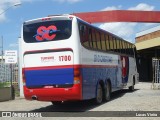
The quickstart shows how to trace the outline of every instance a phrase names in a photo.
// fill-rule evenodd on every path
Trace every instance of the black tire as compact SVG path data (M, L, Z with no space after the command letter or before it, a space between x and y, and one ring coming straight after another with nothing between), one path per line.
M129 87L129 91L134 91L134 85L133 85Z
M106 101L106 102L110 100L111 96L111 87L109 82L107 82L105 86L104 97L104 101Z
M134 88L135 82L135 78L133 78L133 81L132 86L129 87L129 91L131 91L131 92L135 90Z
M102 87L99 83L97 87L96 94L95 103L97 104L101 104L103 100L103 94Z
M52 101L52 104L55 105L61 105L62 103L62 101Z

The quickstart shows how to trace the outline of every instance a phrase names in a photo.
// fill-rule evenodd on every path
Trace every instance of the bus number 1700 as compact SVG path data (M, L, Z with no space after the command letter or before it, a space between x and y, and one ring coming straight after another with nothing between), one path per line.
M71 61L71 56L69 54L68 56L66 55L62 56L59 56L59 61Z

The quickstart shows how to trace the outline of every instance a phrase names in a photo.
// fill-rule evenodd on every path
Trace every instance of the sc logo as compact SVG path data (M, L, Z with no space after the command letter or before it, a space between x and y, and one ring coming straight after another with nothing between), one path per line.
M58 31L56 26L52 25L48 27L42 26L40 26L37 30L37 34L32 37L36 37L34 38L38 41L49 40L53 40L56 36L55 32L56 33Z

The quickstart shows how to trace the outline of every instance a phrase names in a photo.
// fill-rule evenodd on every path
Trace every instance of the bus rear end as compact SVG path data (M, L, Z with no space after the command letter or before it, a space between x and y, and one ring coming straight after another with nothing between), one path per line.
M22 61L23 59L22 65L23 69L22 69L24 88L24 92L25 98L29 100L50 101L58 101L77 100L81 100L82 98L81 82L80 75L76 73L79 72L78 62L79 62L78 53L76 50L78 47L77 43L78 39L78 34L76 34L76 30L71 29L73 28L77 28L75 20L77 19L72 16L55 16L39 19L24 22L23 26L21 46L22 52Z

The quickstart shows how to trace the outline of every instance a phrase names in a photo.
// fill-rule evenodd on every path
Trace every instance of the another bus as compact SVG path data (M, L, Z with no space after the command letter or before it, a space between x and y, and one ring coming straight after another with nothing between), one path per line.
M103 101L110 101L111 92L113 92L127 87L131 90L134 90L134 86L138 81L138 75L135 56L136 54L136 49L134 44L130 43L115 35L92 25L75 16L71 15L59 15L57 16L53 16L31 20L24 22L22 29L20 46L22 63L22 71L23 81L24 95L26 99L31 100L46 101L50 101L54 104L59 104L65 101L70 101L85 100L94 99L96 103L100 104Z

